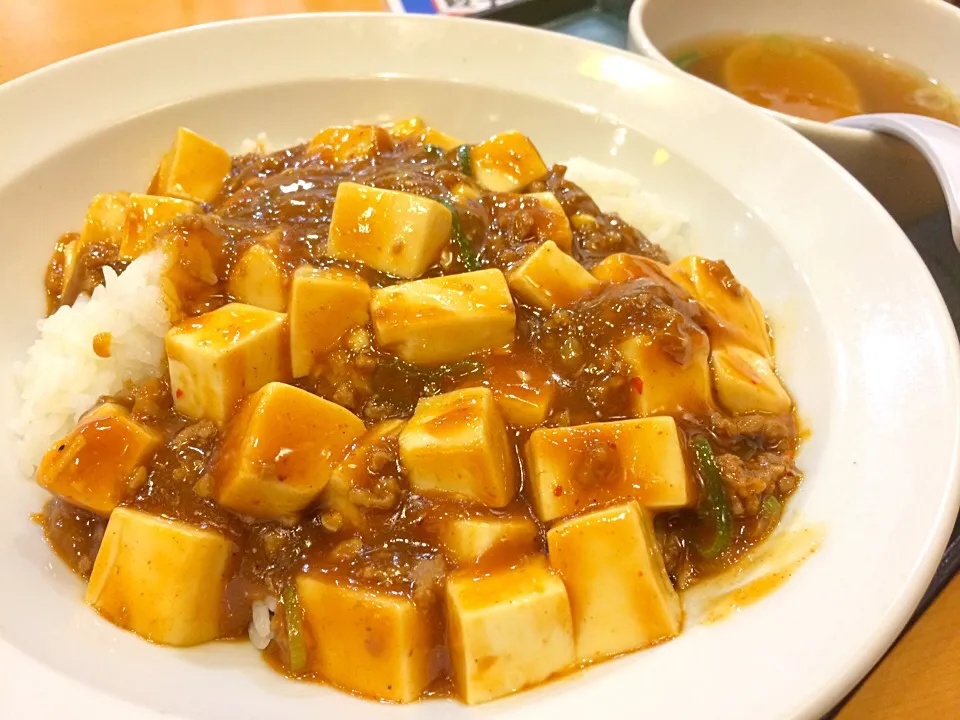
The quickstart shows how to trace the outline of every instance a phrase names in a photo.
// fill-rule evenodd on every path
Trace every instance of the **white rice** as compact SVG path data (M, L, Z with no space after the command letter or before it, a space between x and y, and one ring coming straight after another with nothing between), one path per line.
M254 138L247 138L243 140L240 146L239 154L248 154L252 153L261 154L269 154L281 148L275 147L265 132L261 132ZM301 145L308 141L304 138L297 138L292 145Z
M260 154L267 154L273 151L273 147L269 140L266 132L261 132L254 138L247 138L241 143L240 150L240 154L249 154L253 153Z
M252 607L252 619L248 629L248 635L251 642L258 650L265 650L274 637L272 621L277 609L277 599L272 596L268 596L263 600L254 601Z
M618 214L626 221L635 227L651 241L662 246L674 258L689 253L685 236L687 218L670 210L660 197L643 189L641 182L635 177L623 171L601 165L581 157L574 157L563 163L567 168L566 178L578 185L591 196L601 210Z
M163 256L155 252L139 257L119 276L108 267L104 268L105 284L97 287L90 297L82 296L71 306L64 306L38 324L39 336L28 351L26 360L14 369L21 393L21 406L13 428L19 437L18 456L22 472L31 475L50 444L70 431L81 415L92 407L101 396L118 393L127 381L140 382L157 375L164 351L164 335L171 325L159 285ZM93 351L93 338L100 333L111 333L110 358L100 358Z

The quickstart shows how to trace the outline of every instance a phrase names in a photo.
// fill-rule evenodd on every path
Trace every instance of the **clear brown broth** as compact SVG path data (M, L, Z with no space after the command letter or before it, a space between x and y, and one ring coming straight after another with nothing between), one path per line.
M746 43L765 42L767 59L773 54L810 52L818 54L834 64L854 85L861 101L861 113L896 112L920 114L960 125L960 105L954 93L921 70L878 51L832 39L784 35L760 35L734 33L701 36L669 48L665 54L689 73L736 94L761 106L813 120L826 121L852 114L833 107L820 96L794 97L789 101L777 93L739 92L731 87L725 66L732 53ZM776 75L772 70L770 74L786 94L793 87L802 95L803 73ZM751 70L760 73L755 64Z

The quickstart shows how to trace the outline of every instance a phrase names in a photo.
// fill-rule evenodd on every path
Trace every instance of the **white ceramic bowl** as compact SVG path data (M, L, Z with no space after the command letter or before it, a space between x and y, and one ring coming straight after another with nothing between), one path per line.
M9 417L17 400L9 369L30 344L43 309L42 272L57 234L79 226L87 201L99 190L143 187L176 125L184 124L231 147L263 129L279 142L309 135L324 125L418 114L457 136L475 140L509 127L529 133L549 160L580 155L630 171L691 221L690 243L702 254L723 257L764 302L778 331L779 364L813 433L798 460L808 476L791 506L789 525L822 529L823 545L780 590L722 623L690 626L677 640L475 710L444 700L397 708L363 701L325 687L288 682L268 669L247 644L213 644L185 651L156 647L111 626L82 603L82 585L50 552L28 515L41 507L43 493L17 475L10 437L2 439L3 501L0 505L0 662L4 716L133 719L164 715L195 720L334 717L373 718L549 717L626 716L763 719L816 716L838 701L889 645L909 616L935 569L957 510L960 385L957 339L942 300L915 251L883 209L843 169L787 128L722 92L628 53L549 33L489 23L394 16L324 16L312 15L218 24L149 37L70 60L0 87L0 234L7 248L0 270L0 407Z
M704 35L733 32L769 33L776 32L831 38L873 48L919 68L960 94L960 10L942 0L814 0L723 0L635 0L629 15L629 48L669 64L663 53L684 42ZM767 110L761 110L793 127L826 151L857 177L901 223L908 223L945 208L939 184L923 157L901 140L868 131L836 127Z

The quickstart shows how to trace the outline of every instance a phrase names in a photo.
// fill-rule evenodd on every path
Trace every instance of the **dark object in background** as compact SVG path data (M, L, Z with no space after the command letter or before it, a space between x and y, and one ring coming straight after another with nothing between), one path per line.
M933 277L946 303L955 327L960 334L960 258L951 237L949 217L944 213L915 224L905 230ZM914 619L924 612L936 596L960 569L960 516L954 527L949 544L927 592L917 609Z

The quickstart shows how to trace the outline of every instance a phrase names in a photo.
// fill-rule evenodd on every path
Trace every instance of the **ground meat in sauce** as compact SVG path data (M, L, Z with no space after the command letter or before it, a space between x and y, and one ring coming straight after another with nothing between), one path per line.
M716 459L724 480L734 516L740 517L757 515L763 498L768 495L783 497L789 495L795 488L799 475L791 460L783 455L767 452L759 452L745 459L731 453L719 455Z
M39 520L43 524L45 536L53 549L63 561L82 577L86 578L91 570L102 540L106 524L106 520L91 512L75 507L60 499L54 498L47 503Z
M395 438L381 442L367 455L367 480L351 490L348 500L365 520L358 529L338 510L313 506L296 522L249 523L218 506L203 492L223 434L213 422L188 420L175 412L166 378L127 389L113 399L165 439L149 466L146 480L127 505L222 532L236 544L220 628L225 638L245 635L254 601L280 592L294 574L305 569L348 583L411 597L418 606L433 608L433 622L441 628L438 594L451 563L437 542L436 525L470 510L461 503L412 495L399 463ZM376 155L336 166L317 160L303 144L270 154L238 156L219 196L198 215L183 218L158 233L158 244L180 249L195 241L215 250L212 270L180 255L174 276L183 315L207 312L233 300L225 283L240 254L268 235L287 273L304 264L323 267L333 263L324 253L337 184L348 181L443 199L454 203L463 231L483 268L512 269L541 243L542 208L517 194L486 193L460 171L453 154L439 155L414 141L396 141L378 130ZM618 341L637 331L657 335L680 362L687 356L690 334L709 328L701 307L682 291L648 277L606 287L569 307L550 312L518 303L514 355L530 362L557 391L545 426L562 426L632 417L629 394L637 390L616 347ZM669 575L680 589L725 566L757 540L751 523L764 496L788 497L800 479L791 459L800 439L794 415L732 417L718 413L676 417L683 436L710 435L735 517L734 546L719 561L706 561L694 551L691 540L700 531L694 510L660 513L655 523ZM488 382L489 358L482 355L438 368L415 367L377 348L369 327L348 335L299 386L353 411L369 425L390 418L409 418L419 398ZM583 190L564 178L565 167L557 165L524 192L552 192L561 204L573 230L573 256L588 269L612 253L626 252L667 263L667 254L616 215L603 213ZM43 522L50 545L78 574L89 574L106 521L56 498L47 505ZM62 237L46 274L50 312L103 282L103 267L124 268L113 249L93 245L80 257L71 286L62 288L66 248L75 235ZM584 461L583 480L598 483L617 468L619 460L601 446ZM426 276L464 271L464 260L452 242ZM281 669L287 648L282 610L275 623L278 637L267 653ZM375 288L398 280L363 266L346 264ZM521 480L521 494L501 512L533 517ZM509 428L513 457L520 458L530 429ZM458 186L472 187L473 195L454 196ZM538 543L542 548L545 528L540 524Z
M527 318L521 329L540 361L552 369L566 396L577 399L569 402L569 424L630 417L630 374L616 346L616 341L624 337L624 328L630 328L632 332L653 334L665 339L664 346L682 363L686 358L689 332L700 332L694 323L700 311L696 304L673 295L662 286L645 279L637 279L608 287L568 308L562 308L545 315L533 315Z
M727 417L717 413L712 413L709 418L709 426L718 440L736 443L738 439L748 439L763 447L774 449L782 445L788 446L796 441L798 434L795 418L791 415L765 415L755 414L732 417Z

